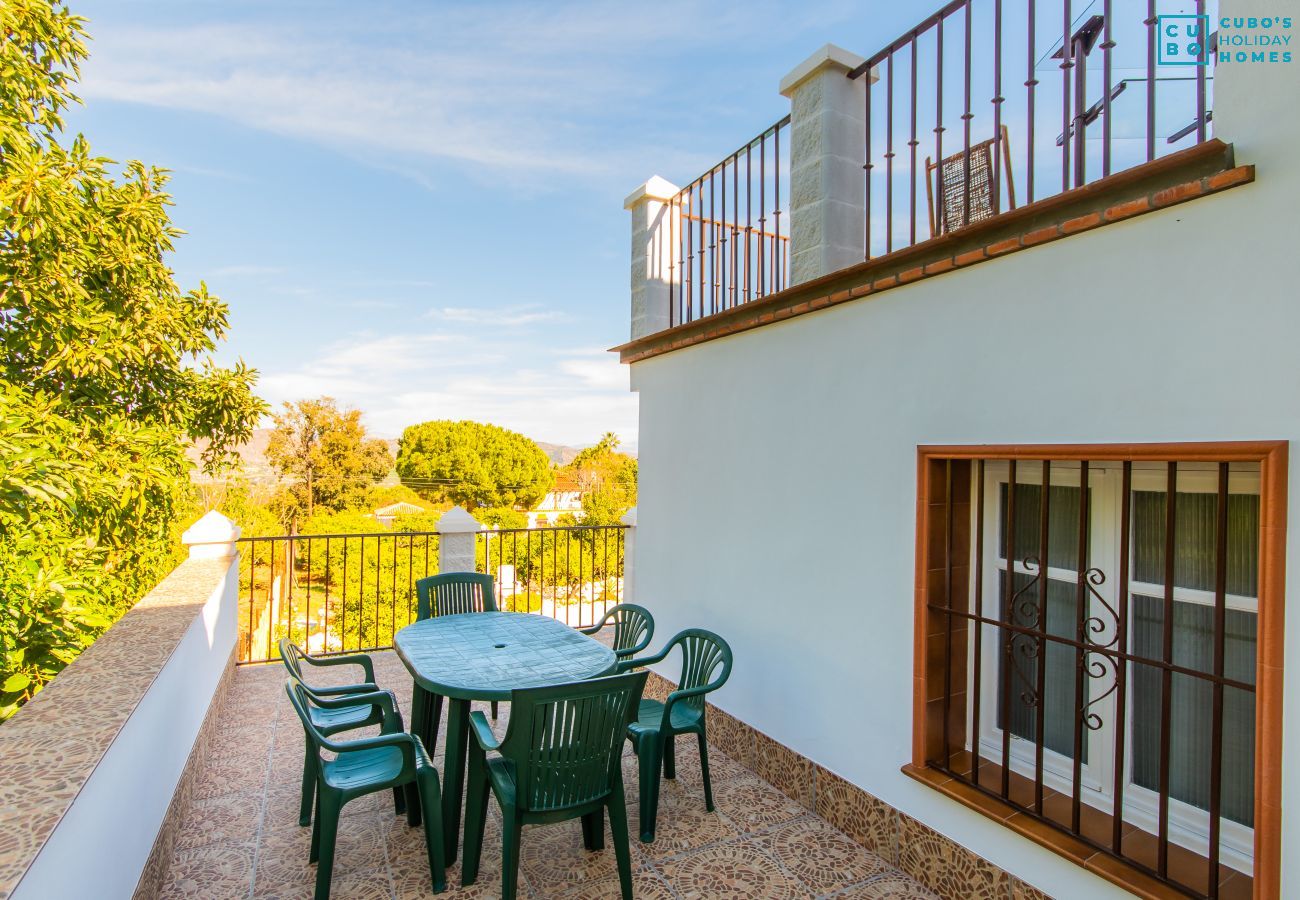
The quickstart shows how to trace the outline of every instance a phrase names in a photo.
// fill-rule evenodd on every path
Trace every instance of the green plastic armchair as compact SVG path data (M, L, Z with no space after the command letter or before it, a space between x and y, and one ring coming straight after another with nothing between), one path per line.
M512 692L512 712L505 736L498 742L482 712L471 713L471 730L476 740L470 749L466 807L465 841L462 865L462 886L473 884L478 873L489 794L494 794L501 808L503 824L502 900L515 900L522 825L547 824L581 817L585 847L590 850L603 850L604 814L608 810L623 900L632 900L630 848L620 760L624 730L643 690L647 673L640 672Z
M317 699L377 692L372 660L369 656L358 654L313 658L286 637L278 642L282 661L291 676L300 683L309 697ZM382 723L382 708L376 704L335 707L314 704L307 707L313 724L319 732L326 736ZM309 685L303 676L304 666L319 668L337 667L341 665L356 665L362 667L364 682L332 687L314 687ZM313 803L315 791L317 756L308 737L305 744L299 823L304 827L311 824ZM401 791L396 791L395 803L398 813L404 812L404 799Z
M579 630L588 635L598 634L611 620L615 626L613 648L618 659L618 668L620 672L633 668L636 664L630 658L645 649L652 639L654 630L654 620L649 611L641 606L630 604L617 604L608 610L600 621L592 627Z
M316 777L317 812L314 820L309 861L318 864L314 900L328 900L339 819L343 805L358 797L384 790L406 791L408 821L413 823L417 802L422 813L433 893L442 892L446 886L441 811L441 798L438 774L418 737L404 732L393 693L381 691L329 698L312 697L297 679L286 679L286 692L308 735L309 745L317 760ZM313 724L312 706L338 710L353 706L378 706L383 712L380 735L344 741L332 741ZM336 755L331 759L321 758L322 750Z
M635 719L627 726L627 735L639 759L640 819L640 839L648 844L654 839L659 793L661 768L664 778L675 779L675 736L692 732L697 735L706 808L711 813L714 807L708 764L705 695L721 687L728 679L732 666L732 651L726 641L715 633L701 629L687 629L674 636L659 654L631 661L638 667L662 661L677 647L681 647L683 664L677 690L670 693L664 703L648 699L641 699Z
M493 575L468 572L455 572L426 577L415 582L417 597L417 621L437 616L490 611L497 611ZM441 708L441 699L430 696L418 698L431 706L430 713L435 733ZM492 701L491 709L494 720L498 717L499 701Z

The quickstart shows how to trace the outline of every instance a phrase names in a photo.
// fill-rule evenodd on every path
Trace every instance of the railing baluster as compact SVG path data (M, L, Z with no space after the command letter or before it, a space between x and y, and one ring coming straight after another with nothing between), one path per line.
M1224 725L1224 684L1226 653L1226 634L1228 542L1229 463L1221 462L1218 467L1215 543L1215 561L1213 631L1213 666L1211 743L1208 854L1208 881L1210 898L1219 897L1219 870L1221 826ZM1202 35L1202 41L1208 41L1208 35Z
M1172 686L1173 636L1175 563L1176 557L1176 512L1177 462L1169 462L1167 466L1164 577L1164 598L1162 627L1162 660L1165 664L1161 672L1161 702L1159 755L1160 769L1159 781L1158 870L1160 877L1165 878L1168 874L1170 762L1171 754Z
M1089 600L1088 585L1089 549L1089 462L1085 459L1080 461L1080 491L1077 558L1076 563L1078 574L1076 601L1076 637L1079 647L1076 651L1073 737L1071 829L1077 834L1081 829L1082 768L1086 680L1086 653L1084 649L1086 639Z
M1046 665L1047 643L1045 638L1048 623L1049 553L1049 531L1051 468L1051 460L1042 460L1042 483L1040 505L1038 571L1039 585L1035 627L1040 633L1037 642L1036 673L1035 748L1034 808L1040 815L1043 811L1044 790L1045 704Z

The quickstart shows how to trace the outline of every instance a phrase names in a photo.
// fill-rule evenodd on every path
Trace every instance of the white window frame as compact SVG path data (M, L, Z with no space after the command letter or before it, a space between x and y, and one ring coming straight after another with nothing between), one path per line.
M1121 551L1119 522L1122 500L1121 462L1089 462L1089 566L1102 569L1108 580L1094 589L1113 607L1117 606L1117 579ZM1001 487L1010 481L1007 461L986 461L984 468L984 522L977 522L977 505L972 502L972 529L983 527L984 552L981 614L990 619L1000 618L999 576L1008 566L1001 554ZM1108 813L1113 813L1115 693L1091 708L1104 722L1099 730L1084 729L1088 762L1081 766L1080 801ZM980 758L1002 765L1002 734L996 711L1000 702L1000 628L982 624L981 707L989 713L981 716L979 740ZM1169 797L1169 841L1204 856L1208 853L1208 811ZM1126 742L1123 816L1125 821L1152 834L1158 829L1159 794L1132 782L1132 742ZM1223 818L1220 824L1220 863L1249 875L1253 873L1254 828ZM1178 493L1212 493L1218 490L1217 464L1178 463ZM1073 792L1073 759L1044 747L1043 784L1066 795ZM1164 463L1132 463L1131 491L1166 491L1167 471ZM1010 770L1033 780L1035 774L1034 743L1011 734ZM1052 461L1051 485L1079 487L1080 465L1076 462ZM1260 494L1260 473L1234 471L1229 475L1229 493ZM1042 484L1042 463L1038 460L1017 460L1017 484ZM1175 587L1174 602L1214 605L1215 592ZM1130 575L1129 594L1163 597L1164 585L1135 581ZM1258 613L1258 598L1227 594L1228 609ZM1078 574L1072 570L1048 568L1049 579L1074 583ZM1035 574L1022 563L1014 563L1017 574ZM1115 635L1111 629L1098 635L1103 644ZM1126 714L1133 715L1131 680ZM973 734L973 721L968 721L967 735ZM1131 546L1129 572L1134 572ZM972 566L972 598L976 567Z

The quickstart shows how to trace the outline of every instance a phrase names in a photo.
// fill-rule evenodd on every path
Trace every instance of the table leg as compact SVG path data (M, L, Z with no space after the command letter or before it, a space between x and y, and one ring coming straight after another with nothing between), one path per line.
M467 757L468 722L470 709L470 701L449 697L448 720L445 751L443 794L443 824L447 866L455 861L459 839L461 813Z
M437 736L441 713L442 696L425 690L417 682L413 687L412 696L410 733L418 736L432 760L436 750ZM422 819L422 812L414 784L410 784L407 791L408 821L412 826L419 825Z

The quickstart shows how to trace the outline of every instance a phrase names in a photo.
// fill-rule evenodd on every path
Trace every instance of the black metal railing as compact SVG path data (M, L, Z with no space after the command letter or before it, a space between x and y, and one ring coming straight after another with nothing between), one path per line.
M788 114L693 181L669 201L668 236L669 256L670 326L679 325L747 303L783 289L789 282L791 264L789 226L782 208L782 181L789 195L789 118Z
M608 609L622 601L625 565L625 526L578 526L540 529L503 529L480 533L478 554L481 568L495 577L499 602L503 608L523 612L538 612L575 627L590 626L601 620Z
M936 462L932 481L944 485L930 539L932 580L928 608L942 642L942 740L927 749L928 765L1111 857L1122 860L1189 897L1216 897L1249 888L1253 869L1256 661L1261 530L1258 463L1238 463L961 459Z
M398 630L416 619L416 580L438 573L439 535L433 532L382 531L362 534L300 534L239 539L240 560L238 662L245 663L278 660L278 640L289 637L315 655L389 649ZM495 574L500 609L542 613L575 626L589 624L622 597L624 557L624 526L581 526L480 532L476 539L476 570Z
M867 79L865 106L865 258L872 258L963 227L1017 206L1016 185L1026 205L1207 139L1211 118L1211 67L1215 49L1215 35L1183 37L1203 44L1191 64L1167 67L1159 63L1156 0L953 0L866 60L848 76ZM1217 21L1217 3L1193 0L1201 23Z

